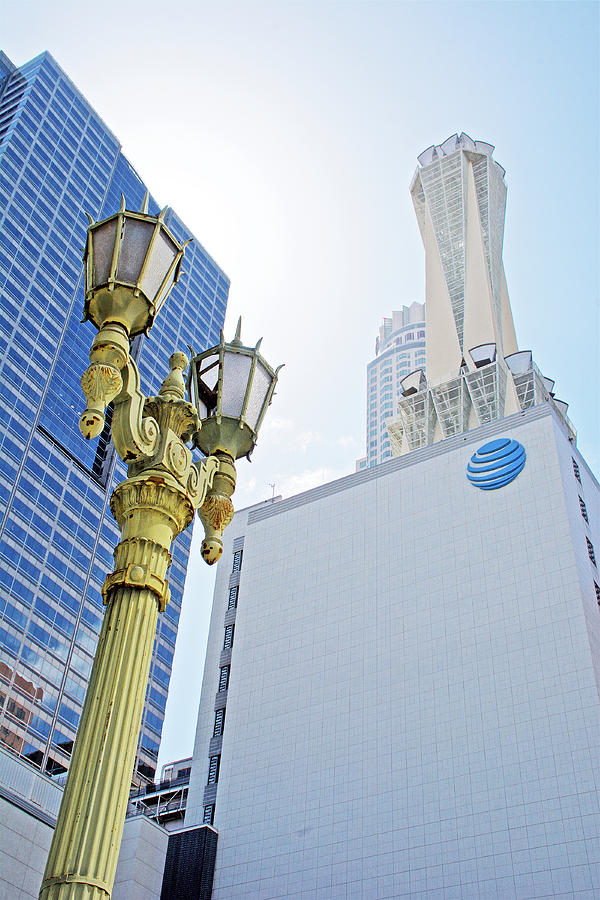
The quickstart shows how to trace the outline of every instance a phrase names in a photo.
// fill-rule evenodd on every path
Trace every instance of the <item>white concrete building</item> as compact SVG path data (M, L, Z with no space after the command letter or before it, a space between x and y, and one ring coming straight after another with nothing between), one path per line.
M424 152L411 189L426 251L426 364L402 378L398 419L389 428L397 458L295 497L240 511L225 534L225 550L217 575L185 823L190 828L213 824L219 834L212 900L489 900L594 899L600 896L600 783L597 760L600 731L600 574L600 487L576 448L574 429L528 351L518 351L501 258L505 197L504 170L492 159L492 147L462 135Z
M241 511L226 532L224 556L218 572L185 824L213 821L219 834L213 900L441 898L595 898L600 895L600 816L598 767L600 646L599 487L552 402L547 402L292 498ZM512 481L495 490L480 490L476 479L491 477L489 468L471 475L488 444L511 439L523 447L527 461Z
M356 462L356 471L378 464L393 456L386 422L397 414L398 400L401 394L401 380L417 368L425 369L425 311L423 303L414 302L393 312L391 317L384 318L375 345L375 358L367 365L366 440L366 456Z

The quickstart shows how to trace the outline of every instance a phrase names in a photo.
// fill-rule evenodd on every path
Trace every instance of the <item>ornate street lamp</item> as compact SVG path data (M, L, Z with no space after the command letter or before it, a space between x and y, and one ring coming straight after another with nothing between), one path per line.
M242 346L239 327L231 345L224 342L194 357L189 373L187 400L183 374L189 362L182 352L170 357L170 371L156 396L143 397L137 367L130 355L130 338L148 331L177 278L184 249L164 225L164 213L148 216L146 199L141 213L126 210L124 200L117 214L89 227L85 256L85 316L98 330L90 351L90 365L81 380L88 407L80 418L80 430L88 440L103 431L107 404L113 403L111 430L116 451L128 465L128 478L115 488L109 504L122 533L114 553L115 569L105 580L102 592L106 609L60 810L39 897L45 900L102 900L110 899L122 834L158 616L170 599L167 576L172 540L190 524L197 509L206 531L201 554L210 565L222 555L221 535L233 516L232 496L236 482L235 460L251 453L280 371L271 369L255 348ZM203 460L194 460L188 442L206 454Z

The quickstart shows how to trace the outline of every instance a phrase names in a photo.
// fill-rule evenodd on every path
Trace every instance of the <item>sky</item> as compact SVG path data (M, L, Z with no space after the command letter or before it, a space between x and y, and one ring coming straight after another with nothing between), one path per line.
M598 402L600 332L598 299L599 109L598 4L574 2L307 2L135 2L107 0L101 7L59 0L24 0L3 9L2 48L17 65L48 49L123 144L124 152L162 205L171 205L232 280L225 333L231 339L239 314L243 317L242 338L251 345L263 336L261 351L272 365L286 364L251 463L239 462L235 503L238 509L277 494L287 496L348 474L365 451L366 370L382 318L404 304L424 299L424 254L408 189L418 153L460 131L495 145L494 158L506 169L508 186L504 260L519 348L530 349L543 374L556 380L556 396L568 402L580 449L598 477L600 473L599 407ZM161 763L191 754L214 579L200 558L201 527L195 529L160 757Z

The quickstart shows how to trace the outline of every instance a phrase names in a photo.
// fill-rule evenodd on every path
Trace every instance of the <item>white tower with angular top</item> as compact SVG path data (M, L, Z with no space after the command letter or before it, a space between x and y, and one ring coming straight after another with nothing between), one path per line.
M493 148L490 144L472 140L465 134L451 136L441 146L429 148L418 157L419 165L411 185L411 193L425 250L426 269L427 322L429 327L427 365L429 384L434 385L445 381L465 365L470 371L476 367L469 353L473 348L492 343L505 355L516 352L517 346L502 259L506 195L505 170L492 158Z
M493 158L493 145L456 133L439 145L430 147L420 155L410 189L425 250L426 282L426 370L418 369L403 378L397 418L387 423L393 454L397 456L510 415L550 399L564 418L566 405L554 399L552 381L544 378L534 365L530 351L518 352L502 257L507 190L504 170Z

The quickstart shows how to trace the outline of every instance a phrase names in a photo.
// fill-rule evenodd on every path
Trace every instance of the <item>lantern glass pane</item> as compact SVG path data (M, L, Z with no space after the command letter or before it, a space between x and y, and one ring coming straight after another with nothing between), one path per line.
M216 398L211 397L211 392L216 395L219 367L219 359L218 354L214 354L197 363L197 383L198 393L195 402L200 418L203 419L214 412L214 407L216 402Z
M225 351L223 367L222 402L222 415L238 418L241 414L246 392L251 363L251 357L238 353Z
M91 287L104 284L108 281L112 260L115 242L117 223L117 219L115 218L105 223L92 231L93 251L93 270L92 277L93 283Z
M154 244L141 287L146 296L150 302L154 302L160 286L170 267L177 255L177 248L173 242L163 230L161 229Z
M210 389L214 391L217 385L219 370L219 359L218 354L206 358L198 365L198 378Z
M164 285L164 287L159 297L157 297L157 304L159 308L168 295L174 283L175 279L176 272L176 268L173 268L170 275Z
M200 398L196 398L195 404L198 414L199 418L202 420L206 418L208 414L208 410L206 405Z
M271 375L261 363L257 362L245 419L252 429L255 429L268 392L271 384Z
M117 270L117 280L129 284L136 284L138 280L154 229L154 223L125 218L124 232L122 237Z

